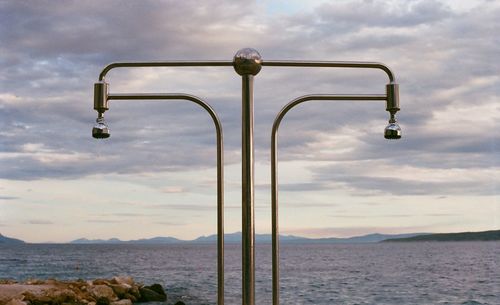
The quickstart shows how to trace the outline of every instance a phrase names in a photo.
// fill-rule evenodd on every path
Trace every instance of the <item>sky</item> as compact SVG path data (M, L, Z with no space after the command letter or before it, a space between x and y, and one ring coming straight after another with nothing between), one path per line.
M239 48L255 47L265 60L346 60L383 62L392 68L400 85L401 110L398 116L404 137L396 142L383 139L383 130L389 118L383 101L359 102L309 102L295 108L282 121L279 138L280 233L312 237L343 237L370 233L455 232L500 229L500 17L500 1L479 0L446 0L237 1L231 0L183 1L0 1L0 233L32 242L66 242L80 237L132 239L163 236L191 239L216 232L216 209L215 132L210 117L200 107L184 101L111 101L105 116L112 134L108 140L94 140L90 131L97 115L93 109L93 85L104 65L116 61L181 60L231 60ZM225 144L226 232L241 231L241 80L231 67L201 68L133 68L112 70L106 77L111 93L189 93L208 101L218 114L223 126ZM279 68L265 66L255 78L255 227L257 233L271 233L270 187L270 133L275 116L286 103L303 94L384 94L387 77L378 70Z

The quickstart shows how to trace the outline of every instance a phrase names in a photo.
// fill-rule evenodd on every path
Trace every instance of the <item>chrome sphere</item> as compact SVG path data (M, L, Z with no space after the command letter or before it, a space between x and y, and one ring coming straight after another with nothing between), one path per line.
M235 55L233 59L233 66L236 72L240 75L254 75L258 74L261 69L262 59L260 55L257 50L250 48L243 48L238 51Z
M400 126L395 122L393 123L391 123L385 128L384 133L384 138L389 139L400 139L402 134Z

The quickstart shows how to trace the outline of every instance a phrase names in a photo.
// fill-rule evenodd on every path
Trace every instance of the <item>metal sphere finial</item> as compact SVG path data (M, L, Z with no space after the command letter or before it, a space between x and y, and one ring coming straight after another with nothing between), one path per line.
M238 50L233 59L233 66L236 72L240 75L250 75L248 74L254 75L258 74L261 69L262 60L261 56L258 51L252 48L245 48Z

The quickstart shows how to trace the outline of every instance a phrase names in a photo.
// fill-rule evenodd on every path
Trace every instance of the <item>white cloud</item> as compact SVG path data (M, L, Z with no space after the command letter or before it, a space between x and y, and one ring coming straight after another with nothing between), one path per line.
M496 173L500 165L500 138L495 131L500 130L498 61L493 60L500 52L498 36L500 6L497 1L381 1L295 1L287 8L282 1L244 2L246 9L241 9L243 1L210 1L201 3L197 1L151 1L131 2L126 5L116 1L52 2L3 2L0 7L0 177L6 181L52 181L48 188L58 191L61 181L70 178L88 182L97 176L134 178L177 177L180 181L150 182L151 189L166 196L174 196L178 208L196 202L198 194L214 193L212 189L198 181L193 188L190 181L196 178L213 181L215 165L214 129L209 117L198 108L183 102L155 103L113 101L106 115L113 136L107 141L97 142L90 138L90 129L96 116L92 108L92 85L105 64L119 60L230 59L238 48L249 46L257 48L266 59L364 60L382 61L393 68L401 85L401 112L399 117L405 139L390 144L380 137L387 118L383 103L311 103L288 115L280 131L280 156L286 189L315 190L352 188L353 193L387 192L387 183L401 186L397 194L491 195L498 188ZM112 92L184 92L198 95L210 103L219 114L225 130L226 165L236 167L240 159L240 79L229 67L209 69L117 69L108 75ZM255 80L256 154L260 167L268 164L271 122L283 104L299 95L311 93L383 93L386 78L381 73L364 71L301 69L275 69L266 66ZM239 206L239 173L231 168L227 177L228 206ZM268 168L258 176L257 185L268 184ZM22 194L8 193L8 197L24 198Z

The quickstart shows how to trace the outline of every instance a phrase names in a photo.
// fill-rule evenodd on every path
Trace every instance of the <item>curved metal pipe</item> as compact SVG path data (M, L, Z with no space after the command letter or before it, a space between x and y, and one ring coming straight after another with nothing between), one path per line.
M357 68L380 69L386 73L390 82L395 82L396 80L395 76L391 69L386 65L382 63L376 62L339 61L289 61L283 61L269 60L267 61L262 61L261 65L264 66L287 67L323 67L346 68ZM217 67L226 66L233 66L233 61L150 61L148 62L117 62L109 64L105 67L104 67L99 76L99 81L102 81L110 70L121 67L184 67L207 66Z
M324 67L347 68L358 68L379 69L384 71L387 75L391 83L396 81L395 75L390 68L386 65L382 63L376 62L368 62L346 61L294 61L296 60L284 61L267 60L262 62L262 66L289 67Z
M218 305L224 305L224 188L223 165L224 161L223 156L223 136L222 125L216 113L210 105L199 98L195 96L186 94L108 94L108 100L187 100L195 103L205 109L211 117L214 123L216 131L217 153L217 237L217 262L218 288L217 293Z
M310 100L319 101L324 100L333 101L337 101L342 100L349 101L384 100L388 99L386 95L306 95L295 99L284 106L275 119L272 130L271 139L271 181L272 203L272 289L273 305L279 305L279 231L278 198L277 167L278 155L277 157L278 135L278 130L281 122L284 117L291 109L300 104Z
M151 61L149 62L117 62L109 64L103 69L99 76L99 81L102 81L110 70L120 67L184 67L207 66L233 66L233 61Z

